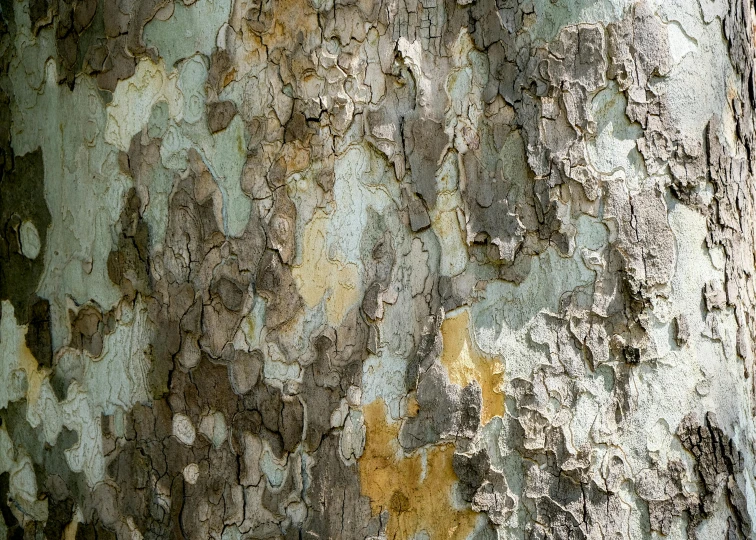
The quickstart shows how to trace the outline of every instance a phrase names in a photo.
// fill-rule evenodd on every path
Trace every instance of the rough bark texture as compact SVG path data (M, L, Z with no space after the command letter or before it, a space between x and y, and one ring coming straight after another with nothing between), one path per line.
M753 5L738 0L183 0L0 0L0 539L485 539L754 538L755 492L756 216L756 151Z

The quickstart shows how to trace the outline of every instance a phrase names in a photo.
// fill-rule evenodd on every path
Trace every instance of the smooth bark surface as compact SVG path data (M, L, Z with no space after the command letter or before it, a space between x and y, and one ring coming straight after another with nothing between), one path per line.
M752 539L756 505L754 426L756 167L753 5L737 0L184 0L0 0L0 539L551 539Z

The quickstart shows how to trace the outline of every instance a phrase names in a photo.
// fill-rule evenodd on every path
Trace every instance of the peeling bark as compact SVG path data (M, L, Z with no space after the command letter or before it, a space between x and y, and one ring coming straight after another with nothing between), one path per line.
M393 539L754 538L756 274L754 7L744 0L550 2L474 1L186 0L0 0L0 486L0 538Z

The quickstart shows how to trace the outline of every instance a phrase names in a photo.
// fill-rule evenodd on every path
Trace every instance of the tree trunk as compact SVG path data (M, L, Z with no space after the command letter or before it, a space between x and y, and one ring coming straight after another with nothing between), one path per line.
M745 0L549 0L0 0L0 539L546 539L755 538L756 494L754 426L756 163L753 5Z

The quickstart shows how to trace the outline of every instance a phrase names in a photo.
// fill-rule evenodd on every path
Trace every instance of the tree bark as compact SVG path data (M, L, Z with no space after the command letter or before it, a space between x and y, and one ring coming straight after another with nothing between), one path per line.
M756 166L753 4L745 0L651 1L524 0L0 0L0 539L76 539L547 539L756 538L751 517L756 516L754 417Z

